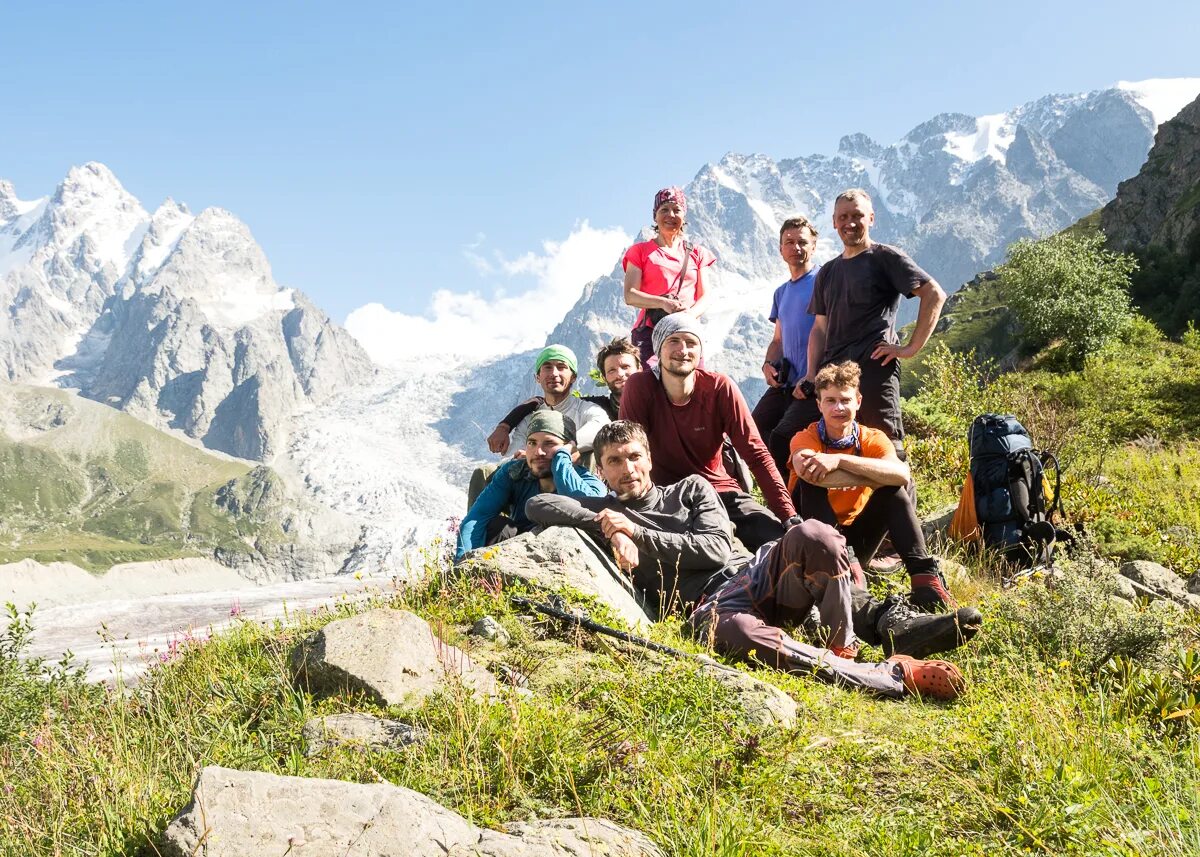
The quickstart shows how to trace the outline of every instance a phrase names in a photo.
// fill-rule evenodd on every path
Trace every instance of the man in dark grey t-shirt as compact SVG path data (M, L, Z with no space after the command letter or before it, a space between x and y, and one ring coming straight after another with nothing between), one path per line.
M872 200L865 190L854 188L841 193L835 201L833 224L845 246L842 255L826 263L818 273L809 312L816 317L808 347L810 373L832 362L852 360L862 367L860 420L863 424L884 431L901 452L903 435L899 391L900 359L912 358L925 345L938 320L946 296L938 283L901 250L872 241L868 232L875 221ZM919 298L917 326L907 345L899 345L895 324L901 296Z

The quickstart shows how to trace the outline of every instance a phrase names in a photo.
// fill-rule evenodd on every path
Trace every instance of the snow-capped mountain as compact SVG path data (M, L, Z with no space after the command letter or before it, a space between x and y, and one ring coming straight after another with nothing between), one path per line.
M796 212L808 216L820 230L817 256L824 261L842 250L830 226L835 195L850 187L864 187L873 195L876 211L875 239L903 247L951 293L977 273L1000 262L1012 241L1056 232L1111 200L1119 182L1137 173L1152 145L1156 128L1200 94L1200 78L1127 82L1086 94L1048 96L993 116L942 114L920 124L895 143L886 146L860 133L842 137L837 154L780 159L732 153L702 168L687 187L689 235L718 256L719 284L705 319L707 364L733 376L753 404L765 388L758 369L772 328L766 318L774 288L787 276L777 251L779 223ZM512 402L533 391L531 352L499 359L475 371L438 426L446 440L481 458L487 451L482 439L508 408L495 391L512 389ZM635 313L623 304L620 268L590 284L547 340L569 344L583 361L611 336L626 334ZM915 318L915 302L903 302L901 322Z
M101 164L74 168L49 198L26 202L0 181L0 308L0 373L8 378L77 388L85 395L239 457L269 460L285 477L301 480L311 496L367 525L366 566L395 561L397 548L432 534L446 518L464 512L461 489L472 458L485 457L484 437L507 408L533 390L532 351L482 363L442 359L383 369L373 366L359 344L298 292L279 287L248 229L228 212L212 208L195 215L170 199L150 215ZM851 185L868 187L877 202L876 239L904 247L949 290L1000 260L1009 242L1062 228L1111 199L1118 182L1138 172L1158 126L1200 91L1200 79L1127 83L1084 95L1050 96L993 116L938 115L887 146L858 133L843 137L837 153L780 159L732 153L702 168L688 186L690 235L718 255L720 277L706 321L706 365L732 374L752 402L763 390L758 366L771 329L766 317L772 291L786 274L776 250L778 223L793 213L807 214L822 231L818 255L828 259L840 250L828 227L834 196ZM547 338L575 348L584 371L601 342L627 331L634 314L622 302L619 265L610 274L584 286L576 303Z
M267 460L280 449L290 415L327 399L334 391L370 377L374 369L356 341L296 291L277 286L266 259L245 225L225 210L210 208L196 215L169 198L151 216L104 165L91 163L72 169L50 197L30 202L20 200L8 182L0 182L0 305L8 309L0 318L0 374L14 381L48 382L79 389L83 395L115 406L161 428L178 430L212 448L245 458Z

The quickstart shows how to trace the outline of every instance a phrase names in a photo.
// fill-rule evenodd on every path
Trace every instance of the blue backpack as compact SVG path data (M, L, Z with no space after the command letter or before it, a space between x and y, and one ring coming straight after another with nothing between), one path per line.
M984 544L1002 553L1006 559L1016 562L1037 564L1048 563L1058 532L1053 523L1054 512L1061 511L1060 492L1061 476L1057 459L1051 453L1034 449L1029 433L1013 415L982 414L974 420L969 432L970 470L974 487L975 511ZM1048 478L1051 468L1055 477L1052 489Z

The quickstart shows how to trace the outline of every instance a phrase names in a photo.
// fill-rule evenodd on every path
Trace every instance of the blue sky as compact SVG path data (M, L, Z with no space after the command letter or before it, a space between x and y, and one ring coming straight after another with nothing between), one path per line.
M782 157L833 151L841 135L859 130L888 143L936 112L995 113L1050 92L1088 91L1122 80L1200 75L1193 39L1200 23L1197 3L1168 1L1142 7L1121 3L871 3L627 4L460 3L411 9L388 3L25 3L4 9L0 79L0 171L25 199L48 194L72 164L102 160L151 211L169 194L196 210L218 204L243 218L265 249L279 283L303 289L338 320L369 301L408 313L426 313L435 290L495 296L555 287L598 256L615 261L612 242L644 225L654 189L688 182L701 166L732 150Z

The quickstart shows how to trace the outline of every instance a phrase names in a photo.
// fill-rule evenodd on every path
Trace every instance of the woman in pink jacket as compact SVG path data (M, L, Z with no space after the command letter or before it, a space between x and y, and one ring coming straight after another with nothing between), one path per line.
M623 259L625 304L639 309L630 338L640 349L643 367L652 363L654 357L650 339L653 325L666 315L685 310L698 318L703 312L713 285L713 266L716 260L711 252L687 241L684 236L686 201L682 190L674 185L658 191L654 198L653 215L656 238L630 246Z

